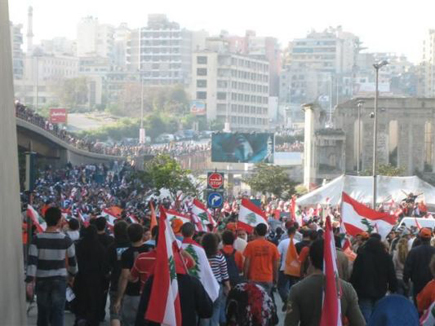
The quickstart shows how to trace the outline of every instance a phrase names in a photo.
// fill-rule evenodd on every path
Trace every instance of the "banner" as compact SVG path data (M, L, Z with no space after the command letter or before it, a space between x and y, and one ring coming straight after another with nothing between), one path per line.
M67 109L63 108L50 108L49 113L49 122L52 123L61 123L66 124L67 122Z
M270 133L216 133L212 135L212 162L248 163L274 163L274 134Z

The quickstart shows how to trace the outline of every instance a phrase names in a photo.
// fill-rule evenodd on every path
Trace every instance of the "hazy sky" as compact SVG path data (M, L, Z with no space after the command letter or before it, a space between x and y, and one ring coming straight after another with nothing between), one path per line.
M390 0L289 0L285 1L271 0L262 1L234 0L135 0L10 0L10 17L13 22L24 24L24 35L27 27L27 7L31 4L34 8L34 32L36 41L57 36L64 36L74 39L76 32L76 25L81 17L91 15L99 18L99 22L117 25L122 22L127 22L130 27L138 27L146 25L148 13L166 13L170 20L178 22L184 27L194 30L203 29L216 33L224 29L233 34L243 34L246 29L256 30L259 36L276 36L283 47L294 38L302 38L311 29L322 30L330 26L342 25L345 30L358 35L369 51L394 52L407 55L414 63L421 59L422 42L428 29L435 28L435 1L431 0L394 1Z

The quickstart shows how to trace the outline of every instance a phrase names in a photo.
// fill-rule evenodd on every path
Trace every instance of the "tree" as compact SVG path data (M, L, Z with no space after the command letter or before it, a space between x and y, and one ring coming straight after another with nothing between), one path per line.
M211 131L222 131L224 127L224 123L218 120L213 120L209 122L209 127Z
M194 184L190 176L190 171L183 169L177 161L168 155L162 155L164 154L155 156L151 161L145 163L144 168L145 172L151 177L153 187L157 190L164 188L168 189L174 200L178 191L182 191L184 194L197 195L197 188Z
M388 176L400 176L404 174L405 170L403 167L396 167L390 164L380 164L377 168L377 175ZM361 175L366 176L370 176L374 173L372 173L373 169L368 169Z
M72 109L76 108L80 106L84 106L88 101L88 92L87 77L80 77L76 78L66 79L61 83L57 89L57 94L61 104L66 106Z
M274 195L281 198L288 199L293 195L295 191L295 187L296 183L291 180L283 168L279 166L269 165L264 163L260 163L255 165L253 176L250 177L244 180L254 191L260 192L264 194L269 194Z

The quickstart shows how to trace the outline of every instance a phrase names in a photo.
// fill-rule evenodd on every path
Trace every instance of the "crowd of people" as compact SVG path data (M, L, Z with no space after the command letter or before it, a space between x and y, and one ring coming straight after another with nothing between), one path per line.
M125 157L136 157L142 155L148 155L167 154L172 156L176 156L206 151L210 151L211 147L210 142L203 144L188 141L182 142L171 143L160 146L151 146L148 144L140 145L132 145L122 141L114 142L109 145L97 140L95 141L88 138L81 138L74 134L67 131L65 126L60 128L58 124L52 123L31 109L17 101L15 106L16 112L16 116L33 124L49 132L53 135L73 146L80 149L95 153Z
M284 143L280 145L275 145L275 151L278 152L303 152L304 150L304 144L305 143L296 141L297 142L291 143Z
M76 315L76 326L97 325L109 318L112 325L159 325L147 319L153 283L155 279L154 270L159 242L159 225L152 225L153 213L152 202L158 213L158 205L178 211L188 210L188 203L175 203L169 198L156 198L154 194L132 176L132 169L124 164L115 164L111 167L90 165L53 170L48 168L41 173L32 196L23 193L24 209L29 203L42 216L47 226L44 232L33 231L33 239L28 248L26 281L29 300L35 292L38 311L38 325L63 325L65 307ZM174 271L177 275L180 300L182 325L276 325L279 321L279 310L285 313L284 325L320 325L325 279L323 272L324 220L319 211L306 209L300 225L292 216L272 214L270 207L280 208L281 200L270 199L268 204L263 203L264 211L269 207L269 220L248 229L238 221L239 205L237 200L227 204L219 215L215 216L217 224L200 231L193 223L177 218L171 220L172 231L179 242L180 253L175 256ZM342 325L419 325L419 318L427 319L435 300L435 246L434 230L427 228L394 227L386 239L375 233L362 232L350 240L350 245L345 247L337 208L327 211L333 221L338 271L340 279ZM103 214L106 208L119 207L114 222ZM106 316L106 304L110 305L110 315ZM24 213L24 223L29 222Z

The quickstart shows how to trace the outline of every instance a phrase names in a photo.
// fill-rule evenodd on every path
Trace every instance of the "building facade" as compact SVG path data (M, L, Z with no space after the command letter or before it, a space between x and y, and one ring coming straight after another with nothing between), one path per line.
M113 26L106 24L100 24L97 18L90 16L81 19L77 26L77 56L82 57L96 56L108 58L112 60L113 59L114 43L114 32L115 30Z
M154 14L148 16L148 22L147 26L133 32L129 42L129 54L128 69L133 72L141 72L144 85L153 86L170 85L179 84L188 85L191 79L192 45L192 32L183 28L177 23L169 21L166 15Z
M330 28L322 32L311 31L305 38L297 39L291 42L285 52L284 63L284 71L280 79L280 92L279 96L281 101L287 101L303 103L319 100L320 102L324 102L326 106L332 107L343 100L352 96L352 85L355 74L356 62L360 47L359 38L351 33L346 32L340 27L335 28Z
M13 74L14 80L19 80L23 78L24 72L24 56L22 47L23 45L23 35L22 30L23 26L20 24L14 24L11 22L10 24L11 44L13 63Z
M226 122L230 124L231 131L269 131L269 62L244 55L230 53L225 45L221 44L221 49L199 51L193 54L192 74L193 78L192 88L192 99L205 104L207 120L217 120L223 123Z

